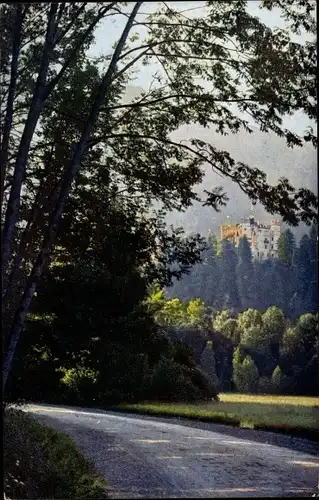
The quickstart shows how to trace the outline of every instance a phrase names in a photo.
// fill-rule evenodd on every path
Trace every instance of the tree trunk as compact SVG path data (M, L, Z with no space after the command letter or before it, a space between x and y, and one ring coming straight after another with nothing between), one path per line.
M38 220L52 199L54 192L58 186L56 184L50 194L50 187L52 183L54 184L57 172L53 165L52 160L54 152L54 146L52 146L46 169L47 174L47 178L42 177L31 212L26 226L22 233L16 254L12 263L10 275L3 280L3 287L2 292L3 296L2 307L6 308L12 294L12 289L15 283L17 283L17 275L21 265L21 263L27 252L26 253L27 246L31 244L36 231L40 232L44 228L39 226ZM56 196L54 203L58 200Z
M47 75L53 46L56 27L55 21L58 4L52 3L48 19L46 38L44 46L41 64L35 88L29 113L26 122L20 144L14 170L14 174L6 214L3 232L2 251L2 274L6 273L10 256L14 229L17 221L20 204L21 189L25 175L25 171L30 147L34 132L43 107L44 101Z
M0 162L1 166L1 208L3 201L5 177L8 159L9 141L13 117L13 106L17 80L18 61L20 49L22 24L23 20L22 7L21 3L16 5L15 32L12 47L12 54L11 69L9 89L6 110L1 148Z

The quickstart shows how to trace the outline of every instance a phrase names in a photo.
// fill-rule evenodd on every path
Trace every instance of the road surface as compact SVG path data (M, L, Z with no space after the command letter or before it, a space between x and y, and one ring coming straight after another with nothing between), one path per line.
M277 496L308 496L314 493L318 483L319 463L319 456L250 440L239 438L214 431L184 426L149 418L125 416L109 412L33 405L28 408L38 420L70 435L87 457L91 459L108 482L110 498L204 498Z

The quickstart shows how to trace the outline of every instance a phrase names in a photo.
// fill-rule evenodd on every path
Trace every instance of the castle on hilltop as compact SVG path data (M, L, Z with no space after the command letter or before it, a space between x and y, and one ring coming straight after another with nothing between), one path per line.
M221 240L226 239L231 239L237 248L240 237L246 236L251 248L253 258L260 260L277 257L277 252L278 242L281 231L279 220L272 219L270 224L258 222L252 215L247 218L241 218L240 223L234 224L221 224Z

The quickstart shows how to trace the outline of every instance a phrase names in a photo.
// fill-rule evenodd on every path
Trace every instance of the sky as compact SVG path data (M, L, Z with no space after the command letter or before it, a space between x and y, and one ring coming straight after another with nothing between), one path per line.
M112 52L112 44L118 39L127 20L127 17L116 15L103 20L96 32L96 43L90 50L88 55L92 57L100 56ZM276 9L269 11L264 9L260 10L259 7L260 2L257 0L248 0L248 10L250 14L260 17L265 24L271 27L285 27L285 22L280 16L280 12ZM178 2L166 2L167 5L179 11L188 11L184 13L189 17L197 16L203 13L203 7L206 2L196 1L182 1ZM291 129L297 133L302 134L310 124L314 126L304 114L301 112L293 116L285 119L284 125ZM148 66L139 66L139 71L132 85L143 88L147 90L152 79L152 76L156 70L155 64ZM162 2L144 2L140 9L138 17L141 20L145 19L145 15L152 12L162 5ZM141 37L146 34L146 29L142 27L137 27L131 33L138 32ZM125 12L129 13L135 3L129 2L125 8ZM294 41L304 41L307 39L303 36L299 37L294 36Z

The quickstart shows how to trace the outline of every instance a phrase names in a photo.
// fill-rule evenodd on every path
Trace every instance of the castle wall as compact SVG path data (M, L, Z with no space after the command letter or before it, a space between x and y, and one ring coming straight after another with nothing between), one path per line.
M231 239L236 246L238 246L240 238L245 235L247 238L251 248L253 257L259 260L264 260L268 258L275 258L277 254L278 241L280 236L281 231L279 222L275 219L270 222L272 223L261 223L257 221L252 216L244 219L238 224L221 224L221 239Z

